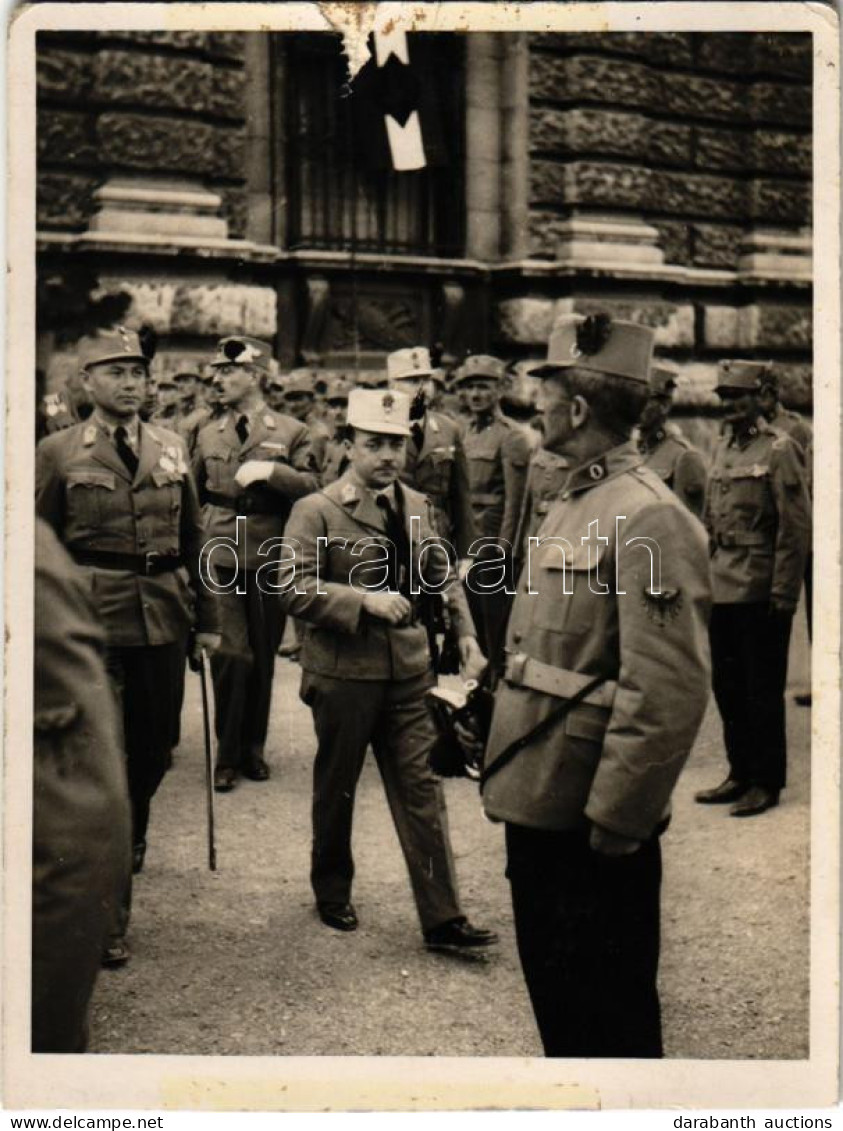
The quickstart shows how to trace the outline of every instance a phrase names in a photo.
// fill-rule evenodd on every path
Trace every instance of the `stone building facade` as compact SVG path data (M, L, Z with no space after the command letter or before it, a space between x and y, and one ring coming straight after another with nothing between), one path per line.
M449 362L469 351L491 350L516 360L539 356L557 311L606 309L656 326L660 351L681 365L683 401L689 406L709 403L717 357L735 354L778 361L788 403L810 412L812 43L808 34L472 34L410 37L428 52L424 78L436 97L446 156L427 172L398 175L357 169L338 37L253 32L99 32L38 34L38 149L39 361L53 386L74 363L72 336L59 314L69 295L89 285L95 298L123 295L128 323L149 322L160 335L159 369L205 358L213 338L237 330L274 340L280 365L374 368L388 349L428 342Z

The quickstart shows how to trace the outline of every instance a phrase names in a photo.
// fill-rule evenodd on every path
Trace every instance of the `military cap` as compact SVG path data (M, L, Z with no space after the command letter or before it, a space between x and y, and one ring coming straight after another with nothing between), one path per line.
M216 367L231 364L239 365L252 364L268 373L270 368L271 350L269 345L254 338L246 336L237 335L220 339L216 346L217 351L210 364Z
M424 347L413 347L398 350L391 353L387 356L387 378L390 383L400 380L433 376L438 372L432 365L429 350Z
M776 384L772 372L772 363L737 359L725 359L720 362L718 368L718 381L714 391L719 394L720 389L749 392L759 391L765 384Z
M472 379L489 379L500 382L506 377L506 365L504 361L490 355L477 354L479 355L469 355L455 373L453 381L455 386Z
M388 387L388 379L386 374L382 371L363 370L356 373L355 378L357 386L368 389L384 389Z
M184 380L195 380L199 379L199 373L191 369L179 369L172 376L171 380L177 383Z
M92 365L115 360L138 360L148 364L149 359L143 351L138 334L122 326L118 326L112 329L100 332L96 335L84 338L78 343L77 352L80 368L85 369Z
M653 329L629 321L614 320L605 314L589 315L565 314L556 323L549 338L547 360L531 370L532 374L540 377L562 369L573 367L648 384L655 336Z
M176 388L176 377L172 375L163 374L165 375L160 376L156 382L156 388Z
M665 395L672 394L676 387L678 372L674 367L659 361L652 366L650 376L651 393Z
M314 378L311 370L304 368L293 369L284 382L281 382L285 394L293 393L314 396Z
M356 388L351 391L348 399L347 424L364 431L390 435L410 436L409 414L411 400L407 395L397 391L364 389Z
M349 394L352 388L350 383L340 378L334 378L329 382L326 393L325 399L328 401L339 400L348 401Z

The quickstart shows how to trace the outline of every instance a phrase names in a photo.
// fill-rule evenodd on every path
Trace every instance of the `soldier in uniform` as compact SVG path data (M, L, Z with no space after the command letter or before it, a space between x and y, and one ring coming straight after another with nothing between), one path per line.
M565 456L541 446L531 458L521 514L515 540L516 561L524 564L528 547L528 538L536 536L551 506L562 490L568 475L570 465Z
M486 540L486 549L477 555L479 560L466 577L470 605L484 653L493 660L498 655L510 598L512 554L515 544L530 457L530 446L521 429L501 414L499 403L506 375L505 363L493 356L473 355L468 357L456 374L456 388L465 392L471 417L463 438L468 464L471 499L478 537ZM503 549L508 559L506 590L497 585L497 592L483 592L482 581L489 581L481 564L490 558L499 560Z
M332 434L326 445L320 470L320 477L323 486L327 486L340 477L347 465L347 448L345 442L346 418L348 398L352 385L342 379L336 378L329 383L325 399L325 422Z
M307 426L312 452L317 467L321 467L324 462L327 445L331 437L331 432L316 412L315 373L307 368L293 369L283 383L282 410Z
M335 929L352 932L359 924L351 899L353 868L351 834L355 791L367 749L371 742L408 869L426 945L433 950L456 951L487 947L496 936L469 924L460 908L441 783L433 775L427 760L436 735L424 699L434 680L412 578L419 578L420 542L434 535L431 509L423 495L401 484L399 477L409 425L409 399L399 392L354 389L348 399L350 469L335 483L295 504L286 533L298 544L295 583L282 596L286 610L308 623L301 659L303 673L301 696L313 712L318 745L314 767L312 882L321 921ZM484 666L460 587L453 584L446 593L459 626L461 659L467 676ZM425 581L430 586L446 585L450 572L445 551L427 554Z
M165 374L156 383L156 407L149 423L158 424L173 431L180 432L180 396L174 378Z
M776 805L786 782L785 686L792 617L798 602L811 536L811 514L802 454L791 438L767 425L761 414L759 396L765 371L765 363L729 359L720 363L718 393L725 406L725 427L710 474L705 513L711 543L714 596L711 631L714 694L722 718L729 771L723 783L695 795L702 804L732 804L731 816L755 816Z
M223 641L212 661L218 752L213 785L219 793L234 789L239 773L254 781L266 781L271 774L264 753L270 707L275 657L283 628L277 594L259 581L258 569L279 555L279 546L269 556L261 545L271 539L280 540L293 501L319 486L306 426L289 416L273 411L263 402L260 383L269 370L270 347L252 337L232 336L220 340L212 363L225 415L200 430L194 456L194 468L201 501L205 504L205 536L210 546L207 567L214 575L220 595ZM218 548L230 548L227 554L218 554ZM236 568L232 568L232 552L236 557Z
M629 437L647 396L653 332L648 328L599 316L567 315L556 325L550 339L541 392L547 446L572 464L565 487L537 532L542 542L521 575L508 626L505 675L497 693L481 784L486 815L506 823L507 873L511 886L518 951L547 1057L657 1057L663 1054L656 978L659 953L660 834L667 826L671 793L694 742L708 701L710 673L706 627L710 601L710 583L703 526L644 463Z
M74 375L67 378L64 390L44 394L41 408L43 423L43 433L49 435L70 427L88 418L92 410L90 400L78 376Z
M36 511L53 529L84 573L85 584L106 631L106 668L121 708L132 814L133 868L138 872L143 864L151 800L169 766L178 731L179 691L191 626L196 629L195 647L213 651L219 642L216 601L201 582L197 570L203 535L199 507L182 440L167 429L142 423L137 416L148 382L148 362L136 333L120 328L80 342L79 357L86 387L95 407L90 420L43 439L36 452ZM129 956L124 937L128 914L128 892L124 911L107 957L112 964L124 963Z
M670 487L680 499L698 518L702 516L705 497L706 469L703 457L674 424L667 423L676 387L676 370L659 362L653 366L650 378L650 394L638 425L638 446L648 466Z
M45 522L38 519L35 532L35 583L34 587L35 649L33 781L32 1051L36 1053L82 1053L86 1049L88 1005L119 898L130 878L130 817L125 768L116 707L111 701L103 659L105 640L87 591L86 582Z

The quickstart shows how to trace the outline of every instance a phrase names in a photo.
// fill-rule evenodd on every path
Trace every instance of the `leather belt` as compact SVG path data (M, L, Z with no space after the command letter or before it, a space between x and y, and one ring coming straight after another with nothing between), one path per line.
M504 674L505 681L512 686L521 686L563 699L573 698L596 677L541 662L522 653L507 653ZM584 698L582 703L609 710L612 705L617 685L616 681L606 680L602 685Z
M136 554L71 548L71 553L75 562L83 566L92 566L105 569L130 571L139 574L149 576L176 570L182 566L183 561L180 555L164 554L157 551L150 551L144 554Z
M203 501L219 507L233 511L239 515L260 514L284 515L284 500L278 495L278 502L269 500L262 502L245 495L230 496L210 490L206 488L202 494Z

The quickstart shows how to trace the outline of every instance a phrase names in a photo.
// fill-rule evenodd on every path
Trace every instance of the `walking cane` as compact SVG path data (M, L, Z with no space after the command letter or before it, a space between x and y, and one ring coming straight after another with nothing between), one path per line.
M204 651L200 649L198 659L198 670L200 677L202 699L205 757L206 800L207 808L208 860L210 871L216 871L216 856L214 822L213 783L212 751L211 742L206 673Z

